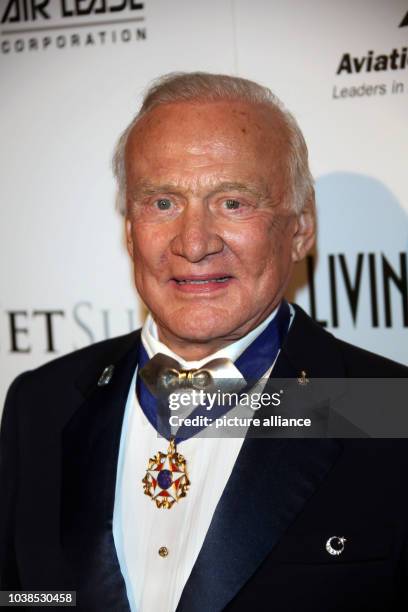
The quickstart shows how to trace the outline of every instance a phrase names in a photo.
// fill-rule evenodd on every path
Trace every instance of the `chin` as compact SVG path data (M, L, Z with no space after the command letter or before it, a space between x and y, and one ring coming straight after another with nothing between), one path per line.
M235 328L234 323L234 317L231 317L231 312L216 309L202 308L184 308L177 310L171 318L166 317L162 320L166 328L174 335L190 342L196 342L201 343L210 342L218 338L228 337Z

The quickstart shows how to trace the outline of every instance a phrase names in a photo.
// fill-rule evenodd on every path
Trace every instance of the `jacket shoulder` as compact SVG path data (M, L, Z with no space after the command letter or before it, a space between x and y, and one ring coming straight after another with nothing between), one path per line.
M341 340L335 339L338 344L339 348L342 353L347 372L347 376L352 377L370 378L374 377L385 378L403 378L408 377L408 367L402 364L387 358Z
M392 360L349 343L337 338L317 323L298 305L294 304L296 315L293 325L288 335L288 340L286 350L294 355L299 364L310 364L311 372L316 377L333 377L341 376L359 378L404 378L408 377L408 367Z

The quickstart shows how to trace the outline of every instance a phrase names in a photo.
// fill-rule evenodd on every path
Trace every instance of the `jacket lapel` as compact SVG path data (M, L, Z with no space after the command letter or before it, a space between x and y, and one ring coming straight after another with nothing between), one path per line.
M343 445L336 439L296 439L273 438L267 439L246 437L232 473L217 507L202 548L181 597L177 612L216 612L222 610L235 596L278 542L333 466L340 454ZM296 307L296 315L273 372L273 378L295 378L304 370L308 376L321 377L345 376L342 360L330 336L321 330L300 308Z
M136 366L139 341L139 335L133 334L116 353L104 354L104 362L96 362L77 382L85 398L81 406L77 409L64 429L62 446L63 458L61 539L64 552L73 571L73 581L78 591L78 604L82 610L129 611L125 586L117 558L112 532L112 526L117 464L123 416L130 384ZM101 385L101 373L110 365L111 379Z
M294 520L332 466L340 452L340 444L334 440L246 439L229 481L218 505L202 548L182 595L177 612L215 612L223 609L256 570Z

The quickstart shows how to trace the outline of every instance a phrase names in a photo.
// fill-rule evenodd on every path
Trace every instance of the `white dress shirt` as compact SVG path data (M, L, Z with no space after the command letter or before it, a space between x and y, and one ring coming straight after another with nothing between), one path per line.
M113 523L113 534L119 562L126 586L131 612L174 612L203 543L215 510L232 470L245 438L191 438L177 444L177 450L186 458L188 475L191 483L187 496L183 498L170 509L158 509L153 501L143 491L142 479L146 472L148 460L159 451L167 453L168 441L159 437L140 407L135 391L136 371L130 386L122 430L118 462ZM277 308L268 318L246 336L200 361L186 362L158 340L157 329L152 317L148 316L142 330L142 341L150 358L160 351L176 359L186 368L196 368L213 358L225 357L235 361L265 328L277 313ZM162 558L158 552L161 547L167 547L168 555ZM272 365L265 377L271 373Z

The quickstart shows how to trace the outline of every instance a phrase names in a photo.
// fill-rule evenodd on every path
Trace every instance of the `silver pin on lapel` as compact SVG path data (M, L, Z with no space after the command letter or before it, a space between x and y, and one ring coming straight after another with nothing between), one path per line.
M347 541L345 537L332 536L327 540L326 545L326 549L329 554L337 556L343 553L345 546L345 542Z
M108 365L103 371L98 381L97 385L100 386L104 386L109 384L112 378L114 370L114 365Z

